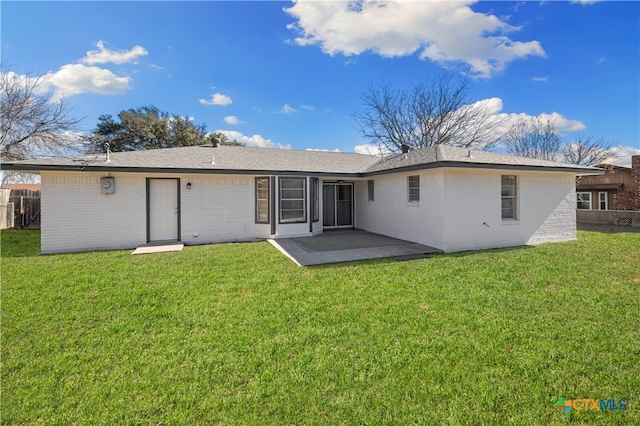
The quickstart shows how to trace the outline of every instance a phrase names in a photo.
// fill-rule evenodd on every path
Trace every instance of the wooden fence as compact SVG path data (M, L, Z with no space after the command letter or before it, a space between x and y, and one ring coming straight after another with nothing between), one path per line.
M26 189L2 189L2 193L0 196L0 203L9 205L13 202L14 210L14 216L13 227L21 229L40 229L41 219L41 204L40 191L34 191ZM9 225L8 220L5 225Z
M0 203L0 229L8 229L13 228L15 224L14 217L14 203Z

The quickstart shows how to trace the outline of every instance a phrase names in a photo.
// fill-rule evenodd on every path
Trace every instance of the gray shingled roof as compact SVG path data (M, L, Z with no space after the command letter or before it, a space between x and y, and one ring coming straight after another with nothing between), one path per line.
M379 157L352 153L329 152L230 146L195 146L185 147L112 153L110 155L110 162L105 162L105 154L77 157L30 160L12 163L18 165L30 165L47 168L51 167L72 168L115 170L136 169L154 169L158 171L184 171L209 172L236 171L299 172L347 174L356 174L379 161Z
M115 153L110 153L110 162L105 162L105 154L76 157L67 157L19 161L2 164L2 170L28 170L32 171L57 170L134 171L200 173L302 173L363 176L398 171L437 167L484 167L544 169L573 171L577 173L598 173L599 169L493 153L440 145L411 151L406 154L396 154L384 157L350 153L227 146L214 147L208 146L185 147Z
M411 151L406 154L394 154L371 166L364 172L368 174L375 173L388 172L392 170L424 168L439 166L478 167L483 166L487 167L496 166L503 168L542 168L559 170L563 169L597 173L599 169L591 167L578 166L569 164L496 153L487 151L478 151L444 145L437 145L430 147Z

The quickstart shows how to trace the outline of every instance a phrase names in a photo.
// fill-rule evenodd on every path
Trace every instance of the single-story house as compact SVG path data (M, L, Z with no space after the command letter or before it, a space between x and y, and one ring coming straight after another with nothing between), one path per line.
M575 180L577 175L602 173L599 169L440 145L383 157L350 153L292 150L228 146L201 146L10 162L2 165L5 170L32 172L41 174L42 194L41 252L46 253L127 248L158 242L177 242L196 244L258 239L272 239L318 235L328 229L352 227L434 247L449 252L571 240L576 238L576 203Z

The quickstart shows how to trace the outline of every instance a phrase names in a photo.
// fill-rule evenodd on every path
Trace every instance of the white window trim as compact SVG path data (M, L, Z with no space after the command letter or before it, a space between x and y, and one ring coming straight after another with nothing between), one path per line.
M606 192L598 192L598 206L599 210L604 210L604 211L609 210L608 207L608 193ZM605 208L603 209L601 207L601 203L604 201ZM604 193L604 200L601 199L601 197Z
M576 209L578 210L587 211L592 210L593 205L592 200L592 193L590 192L576 192ZM585 195L585 194L589 196L589 208L587 209L579 209L578 206L578 195ZM586 200L582 200L583 202Z
M520 215L519 200L520 196L519 192L520 180L517 175L501 175L501 180L500 185L501 195L500 199L501 201L500 205L501 209L501 219L503 224L514 224L519 223L520 219ZM502 176L515 176L515 195L511 196L502 196ZM514 201L513 213L514 217L510 218L506 218L502 217L502 200L506 198L513 199Z
M375 201L375 180L367 180L367 202L370 203L374 203Z
M255 202L256 204L255 221L256 224L270 224L271 220L270 207L270 194L271 190L270 185L270 181L269 177L255 177ZM266 191L266 199L259 198L258 181L265 180L267 184ZM259 220L259 207L260 201L266 202L267 214L266 220Z
M407 177L407 201L410 206L418 206L420 202L420 175L412 175ZM418 189L418 194L417 192L418 199L416 200L411 200L411 189ZM417 188L416 187L412 188L411 185L411 178L417 178Z
M295 177L283 177L279 179L278 186L279 221L280 224L293 223L306 223L307 219L307 179L302 177L303 178ZM288 189L282 187L282 182L286 180L298 180L302 181L303 185L302 184L303 198L288 198L284 200L289 201L302 201L302 217L298 218L284 219L282 217L283 208L283 189Z

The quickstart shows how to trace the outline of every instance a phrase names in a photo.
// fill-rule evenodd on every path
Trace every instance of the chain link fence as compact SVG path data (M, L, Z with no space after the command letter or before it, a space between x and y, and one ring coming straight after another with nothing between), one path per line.
M611 233L628 232L633 232L640 233L640 211L612 210L577 210L576 216L577 222L577 229L582 230Z

